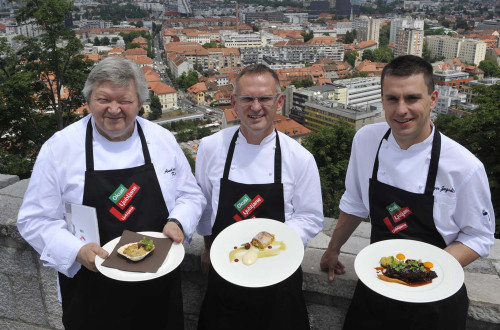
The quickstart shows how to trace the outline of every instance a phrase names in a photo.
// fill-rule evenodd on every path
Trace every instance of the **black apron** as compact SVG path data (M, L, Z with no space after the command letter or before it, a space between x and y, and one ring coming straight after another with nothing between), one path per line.
M436 228L433 217L434 198L433 194L440 155L441 141L440 134L434 126L434 133L431 156L425 191L423 194L412 193L377 181L379 151L384 139L387 140L391 130L389 129L381 141L378 148L369 187L370 214L371 224L371 243L391 239L411 239L425 242L443 249L447 246ZM352 301L346 316L343 329L426 329L465 329L468 305L468 300L465 284L453 295L443 300L430 303L411 303L399 301L384 297L370 289L358 280Z
M302 288L302 271L300 267L287 279L277 284L261 288L247 288L232 284L220 277L214 269L210 267L206 294L201 309L198 325L198 330L251 329L310 329ZM266 184L246 184L230 181L228 177L239 129L231 140L220 185L219 204L212 232L212 240L224 229L235 222L253 218L270 218L284 223L284 203L283 186L281 182L281 152L278 134L276 130L275 169L274 183ZM256 201L258 206L250 210L243 205L255 204L251 201Z
M184 329L183 306L181 288L181 276L179 268L162 277L142 282L124 282L111 279L97 272L91 272L83 266L73 278L69 278L59 272L59 280L62 298L63 316L63 323L66 329L135 329L142 328L147 324L152 325L156 328L173 329ZM86 166L83 204L95 207L97 213L101 246L121 235L124 229L135 231L150 231L161 232L169 215L153 165L142 129L136 120L137 130L141 141L145 164L134 168L111 170L94 170L92 137L93 133L91 121L89 119L86 135Z

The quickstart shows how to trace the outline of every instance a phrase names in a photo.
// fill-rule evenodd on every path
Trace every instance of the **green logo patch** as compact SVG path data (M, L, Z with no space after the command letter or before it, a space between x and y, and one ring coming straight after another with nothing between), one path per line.
M393 203L386 207L386 208L389 212L391 215L400 210L402 208L399 205L394 202Z
M234 204L235 208L239 210L237 211L241 211L251 200L250 198L246 193L239 201Z
M122 197L127 191L127 188L121 184L109 197L109 198L112 202L116 204Z

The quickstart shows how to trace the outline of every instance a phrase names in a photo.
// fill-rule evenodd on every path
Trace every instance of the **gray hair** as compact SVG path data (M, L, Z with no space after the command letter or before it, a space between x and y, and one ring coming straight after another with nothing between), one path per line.
M143 73L139 66L132 61L121 57L108 57L98 63L91 71L88 76L83 89L82 92L88 103L93 91L100 83L107 81L120 86L129 86L130 80L134 80L139 102L142 105L149 97L149 93L148 86Z

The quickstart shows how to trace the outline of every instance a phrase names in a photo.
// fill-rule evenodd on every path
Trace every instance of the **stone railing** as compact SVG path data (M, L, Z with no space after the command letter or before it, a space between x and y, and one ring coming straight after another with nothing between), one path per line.
M61 321L61 306L57 299L56 272L42 265L36 252L19 235L16 224L17 214L29 180L19 180L14 176L0 175L0 329L63 329ZM358 252L369 244L370 225L364 222L355 232L342 249L341 259L346 265L347 273L336 277L333 282L328 282L325 274L319 270L319 261L328 243L336 221L327 218L322 232L308 244L302 266L304 273L304 282L303 287L308 307L312 329L340 329L357 280L354 270L354 260ZM485 329L500 329L500 246L497 241L489 258L480 259L465 268L465 278L470 301L467 330ZM197 319L206 283L205 277L200 273L200 256L203 246L203 239L196 234L190 244L185 244L186 256L181 265L183 272L182 288L184 297L185 324L187 330L196 329Z

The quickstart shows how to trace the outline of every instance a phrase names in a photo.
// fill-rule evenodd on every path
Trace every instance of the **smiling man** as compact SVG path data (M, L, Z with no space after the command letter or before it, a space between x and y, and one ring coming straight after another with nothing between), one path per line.
M465 148L440 133L430 120L430 113L437 103L439 93L434 90L432 65L418 57L409 55L396 58L384 68L381 79L382 87L381 96L387 122L365 126L354 137L346 179L346 190L340 202L341 213L329 245L320 262L321 269L328 271L328 279L333 280L335 274L345 274L345 267L338 259L341 248L362 220L369 216L371 224L371 243L392 239L409 239L429 243L445 250L455 257L462 266L466 266L480 256L487 256L494 241L495 222L489 187L484 167L480 161ZM468 301L465 285L449 298L431 303L408 303L390 299L376 293L359 281L344 323L344 329L357 329L395 328L407 323L413 329L465 329Z
M193 234L206 202L197 184L182 150L171 133L157 124L137 116L140 108L149 97L148 86L140 67L130 60L118 57L109 57L96 64L87 78L82 92L90 107L90 114L55 134L43 146L38 156L18 218L19 233L39 252L44 265L57 269L63 315L63 324L66 329L136 329L143 326L145 318L158 329L184 329L184 324L181 285L181 273L179 267L168 274L149 281L128 282L111 279L98 272L95 263L96 254L105 259L109 253L101 247L122 234L123 230L162 232L176 242L180 243ZM100 244L84 242L75 236L67 225L65 208L66 202L95 207L98 220ZM131 313L125 302L136 302Z
M273 123L276 112L282 109L284 99L276 73L263 64L249 66L242 70L236 79L236 85L231 100L241 122L240 126L225 129L202 140L198 150L196 165L196 178L208 202L197 229L205 239L205 249L202 255L202 268L208 273L208 285L199 320L198 329L216 330L233 329L237 325L246 329L309 329L309 322L302 290L302 272L300 268L289 278L278 284L263 288L245 288L230 283L219 276L210 264L209 256L212 242L223 229L239 221L252 221L252 217L268 218L283 222L297 232L305 244L321 230L323 221L321 189L318 170L313 156L294 140L276 130ZM268 299L275 301L270 308L266 308Z

